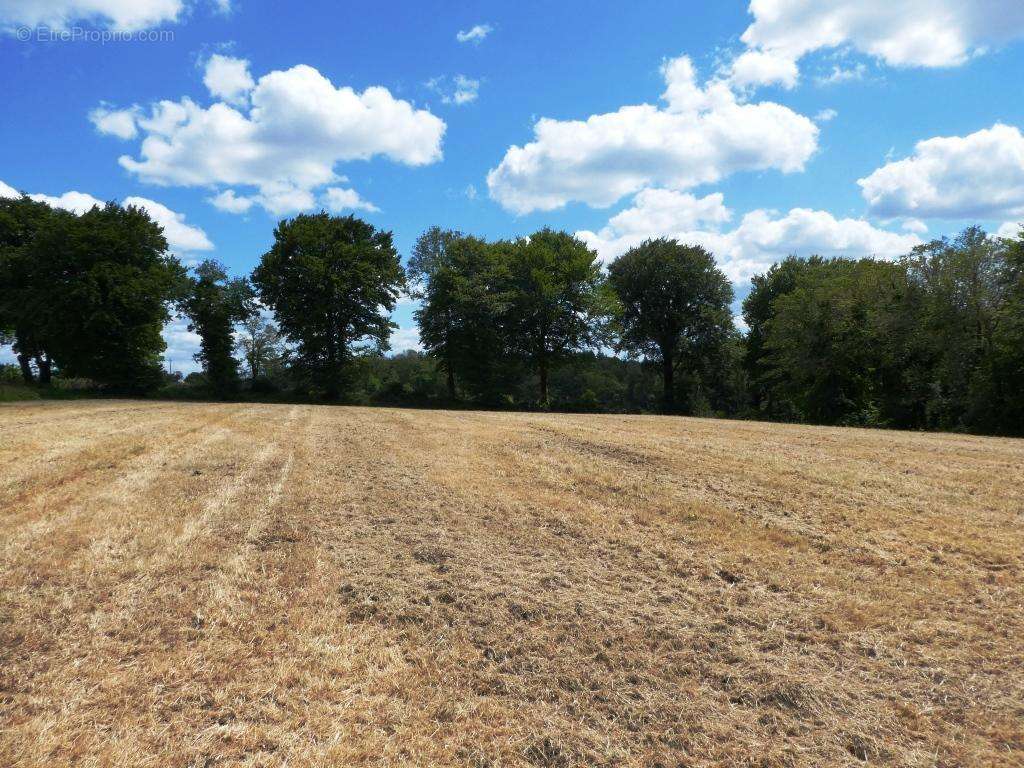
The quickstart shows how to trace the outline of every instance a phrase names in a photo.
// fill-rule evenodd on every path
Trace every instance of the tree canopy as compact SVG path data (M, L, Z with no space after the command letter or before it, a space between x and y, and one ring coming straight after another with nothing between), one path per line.
M830 424L1024 434L1024 231L1016 238L992 237L977 227L923 244L900 259L789 257L754 276L742 306L745 334L732 321L733 288L708 249L670 239L650 239L618 256L604 271L596 253L574 235L545 228L521 239L491 241L434 226L418 237L404 271L391 234L353 216L300 215L277 224L272 245L250 277L232 275L217 261L203 261L189 274L170 253L161 229L144 210L110 203L76 215L24 197L0 200L0 343L12 346L19 365L0 368L0 381L48 385L79 377L107 390L138 392L184 387L190 396L346 397L349 401L417 405L463 403L484 407L554 408L618 412L655 411ZM199 372L184 379L161 371L162 332L173 308L200 337ZM420 347L389 358L392 313L403 290L413 299Z
M253 273L253 282L263 303L273 311L281 330L296 347L294 362L295 370L332 399L338 399L353 358L362 352L386 350L393 325L389 318L404 283L404 273L390 232L380 231L354 216L338 217L323 214L303 215L281 222L274 231L274 243Z
M620 303L619 322L619 344L621 348L659 365L662 369L664 410L675 411L675 372L682 364L698 371L704 362L719 354L722 347L735 332L729 308L733 298L733 291L727 277L717 268L713 256L702 247L683 245L674 240L659 239L647 241L625 253L609 265L609 281Z
M538 374L539 402L543 407L549 404L548 382L551 368L568 354L598 347L607 339L606 321L613 307L604 288L598 256L579 239L564 232L544 228L525 239L498 244L500 256L504 264L508 301L505 324L509 348Z
M246 278L229 279L224 266L213 260L205 260L195 268L195 277L191 279L189 291L181 305L189 321L189 329L200 335L200 350L196 355L196 361L202 364L211 387L216 394L224 397L234 392L238 385L238 362L233 355L235 345L234 328L255 312L253 291Z
M429 259L413 257L411 269L420 287L415 294L422 302L415 314L422 348L438 360L446 376L446 386L449 399L458 399L457 379L463 389L472 396L489 401L497 385L495 378L505 361L504 316L507 310L508 299L504 284L505 269L498 250L483 240L453 232L443 233L433 230L426 234L435 242L444 242L444 249L435 250ZM416 245L420 253L424 251L422 238Z
M19 198L0 198L0 342L11 344L17 357L22 377L28 383L34 382L36 374L32 367L33 361L43 384L49 383L52 362L43 335L50 303L48 295L49 288L43 266L29 255L28 246L38 234L54 226L56 217L71 215L51 208L47 205L23 196Z
M45 369L51 360L65 375L84 377L119 391L142 391L155 385L161 378L162 331L171 303L180 298L185 282L181 264L169 254L162 230L143 209L110 203L77 216L52 210L48 215L29 213L45 223L15 245L2 248L3 296L4 316L14 315L14 333L20 350L46 358Z

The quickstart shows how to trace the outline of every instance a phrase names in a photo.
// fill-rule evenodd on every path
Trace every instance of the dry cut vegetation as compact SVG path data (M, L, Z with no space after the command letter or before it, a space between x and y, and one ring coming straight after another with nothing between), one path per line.
M666 418L429 412L324 407L106 402L8 404L0 412L0 766L861 766L1024 766L1024 441Z

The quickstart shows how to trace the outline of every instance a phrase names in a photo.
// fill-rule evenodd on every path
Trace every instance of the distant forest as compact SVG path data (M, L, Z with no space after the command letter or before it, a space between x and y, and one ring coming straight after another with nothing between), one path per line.
M789 257L756 277L742 308L746 332L737 331L731 312L733 287L705 248L665 239L649 239L603 267L594 252L571 234L545 229L518 240L491 241L435 227L420 236L404 269L391 234L353 216L301 215L277 224L273 245L250 276L233 278L214 260L188 269L169 253L163 233L143 209L107 204L78 216L26 198L0 200L0 343L12 345L19 364L0 367L0 386L53 395L74 391L193 398L325 401L393 405L683 414L810 423L1024 435L1024 231L1016 240L991 237L978 227L919 246L898 260ZM200 338L200 372L181 378L162 370L162 327L179 315ZM404 293L420 301L415 315L423 351L388 356L392 309Z

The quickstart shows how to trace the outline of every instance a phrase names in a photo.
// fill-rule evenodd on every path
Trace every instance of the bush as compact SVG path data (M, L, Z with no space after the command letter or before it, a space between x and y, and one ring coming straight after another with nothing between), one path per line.
M4 382L0 384L0 402L9 402L39 400L41 396L35 389L26 386L10 384Z
M271 395L280 393L283 388L269 376L258 376L249 383L249 390L252 394L261 395Z
M23 382L21 371L19 366L12 364L0 364L0 384L6 384L17 385Z

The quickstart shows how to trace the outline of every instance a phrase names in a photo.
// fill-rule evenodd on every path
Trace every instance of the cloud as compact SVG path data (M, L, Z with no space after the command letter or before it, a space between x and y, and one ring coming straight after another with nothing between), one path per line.
M399 295L396 301L395 312L405 312L412 313L421 306L421 300L411 297L407 292L403 291Z
M202 229L185 223L185 215L174 211L159 203L145 197L127 197L122 203L126 206L134 206L146 210L152 219L162 227L171 250L177 253L186 253L198 251L209 251L214 249L213 244Z
M768 85L780 85L788 90L795 87L799 78L799 71L795 61L769 51L749 50L743 53L732 62L729 75L732 82L740 88Z
M910 157L886 164L858 182L871 211L884 218L899 217L962 219L967 218L1010 218L1024 214L1024 137L1018 128L998 123L991 128L981 130L963 137L936 137L919 142Z
M195 361L194 355L200 350L201 337L195 332L188 330L189 320L182 318L175 318L165 325L162 332L163 338L166 344L166 349L163 354L165 366L169 365L172 370L186 374L201 370L201 365Z
M255 83L250 74L248 60L231 57L218 54L214 54L206 61L203 81L212 96L221 99L229 104L240 105L246 103L249 92L254 88Z
M826 122L830 122L838 116L838 112L834 109L828 108L820 111L816 114L814 120L819 123Z
M44 202L52 208L57 208L69 211L79 216L95 207L103 207L106 203L88 194L76 191L68 191L59 196L52 196L40 193L30 194L30 198L38 202Z
M125 140L135 138L138 132L137 121L139 111L137 107L122 109L110 109L105 104L90 111L88 118L100 133L117 137Z
M57 29L66 29L75 24L87 23L121 32L132 32L147 29L179 20L187 5L181 0L1 0L0 5L0 27L10 30L20 26L27 27L47 27Z
M999 237L1011 239L1016 239L1020 238L1024 229L1024 221L1007 221L1000 226L996 234Z
M850 67L843 67L839 65L833 65L832 70L828 74L820 75L815 78L815 82L821 86L827 86L836 85L844 83L863 80L867 72L867 68L864 63L860 62Z
M390 339L391 352L396 354L408 351L422 351L422 345L420 341L419 333L417 327L400 327L392 332Z
M539 119L534 128L535 140L523 146L511 146L498 166L490 171L487 178L490 195L505 208L521 214L537 210L554 210L574 200L602 208L649 185L680 190L715 182L735 172L775 169L785 172L801 171L817 148L818 128L812 121L775 102L741 103L727 82L717 80L700 87L691 60L686 56L667 62L663 68L666 89L662 97L665 107L644 104L624 107L615 112L590 116L585 120Z
M238 195L231 188L207 200L220 210L231 213L239 214L248 212L253 205L259 205L274 215L283 215L309 210L319 205L334 213L338 213L344 210L363 210L376 213L380 210L377 206L361 198L358 192L350 188L334 187L326 188L318 199L311 191L287 184L271 184L263 187L261 193L251 196ZM346 181L345 177L337 177L339 182Z
M229 189L207 199L215 208L230 213L241 214L246 213L255 203L254 199L243 196L237 196L234 190Z
M430 90L440 95L442 103L459 106L476 101L481 81L469 78L459 73L453 79L450 86L447 77L441 76L430 79L425 85Z
M315 196L312 191L288 182L269 182L260 187L260 193L250 198L271 214L278 216L310 210L315 206Z
M478 92L480 84L479 80L470 79L461 74L455 76L455 89L448 103L452 103L456 105L462 105L476 100L478 96Z
M1024 4L1017 0L829 0L823 3L804 0L750 0L749 11L755 19L740 38L749 49L795 63L805 55L817 50L850 48L878 59L891 66L908 67L947 67L960 65L994 45L999 45L1024 36Z
M489 24L478 24L467 30L457 32L456 38L459 43L471 43L478 45L493 31L493 27Z
M320 202L330 211L336 213L349 209L354 210L364 210L370 212L379 212L379 208L371 203L362 199L356 190L336 187L332 187L325 190Z
M732 213L724 204L724 196L720 193L713 193L699 199L691 194L662 189L644 189L633 198L632 206L613 216L599 234L603 240L625 237L629 238L655 236L675 231L691 231L703 225L717 226L731 221Z
M674 238L684 243L703 245L715 255L722 270L735 282L743 282L789 254L808 255L893 258L908 252L922 241L915 235L882 230L861 219L838 219L826 211L796 208L783 215L773 211L756 210L746 214L735 228L727 229L722 226L731 220L731 213L724 205L722 195L717 193L699 199L687 193L652 188L636 195L631 206L610 219L607 225L598 232L584 231L575 233L597 252L605 264L646 239L657 237Z
M147 198L133 196L125 198L123 206L134 206L146 210L150 217L163 228L165 237L171 250L176 253L183 253L211 250L215 247L201 228L190 225L185 222L185 215L174 211L162 204ZM62 209L80 216L94 207L103 207L105 202L89 194L76 191L70 191L57 196L53 196L40 193L29 194L30 198L38 202L44 202L52 207ZM0 197L20 197L20 193L0 180Z
M334 169L338 163L382 157L410 166L430 165L442 158L441 143L446 127L442 119L403 100L397 99L384 87L371 87L360 93L348 87L336 87L312 66L300 65L284 71L274 71L260 78L249 93L249 104L241 107L218 101L205 108L186 97L178 101L164 100L152 105L147 114L136 119L143 137L138 157L122 156L119 164L144 181L161 185L207 187L218 193L225 187L254 187L255 195L245 195L274 213L301 210L314 204L316 190L338 182L341 178Z

